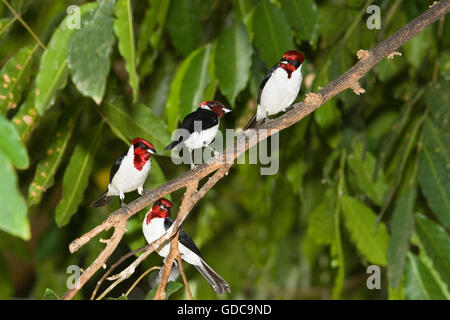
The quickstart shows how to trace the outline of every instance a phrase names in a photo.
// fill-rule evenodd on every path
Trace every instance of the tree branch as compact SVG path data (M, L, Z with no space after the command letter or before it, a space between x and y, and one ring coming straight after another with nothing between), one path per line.
M250 129L238 135L237 142L233 148L229 148L222 154L222 158L211 160L153 190L147 189L145 194L128 205L129 211L124 213L121 209L112 212L104 222L71 243L69 247L70 252L74 253L99 233L114 227L115 231L105 248L91 265L81 276L75 288L71 289L64 295L62 299L71 299L76 293L93 275L99 269L103 266L116 247L123 235L125 230L126 221L135 214L161 197L193 183L197 183L211 173L217 172L200 190L192 196L188 202L189 211L184 212L183 220L178 215L171 233L167 233L153 243L149 245L149 250L143 253L130 267L136 263L140 258L144 259L147 255L173 236L185 218L193 207L207 191L201 192L207 184L208 190L225 175L236 158L260 141L298 122L345 89L351 88L361 92L362 88L359 85L359 80L381 60L397 50L400 46L450 11L450 0L441 0L426 11L368 52L363 58L345 73L336 79L330 82L316 93L308 95L304 101L293 105L293 108L281 116L273 120L269 120L256 131ZM271 129L266 131L260 129ZM215 181L211 182L214 177Z

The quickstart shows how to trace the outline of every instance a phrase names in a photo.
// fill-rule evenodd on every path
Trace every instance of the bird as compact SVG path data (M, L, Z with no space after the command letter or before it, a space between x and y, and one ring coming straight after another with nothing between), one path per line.
M178 247L181 258L186 262L195 266L215 292L219 293L230 292L229 284L208 265L203 258L198 248L191 238L180 228L178 243ZM161 237L172 225L174 220L170 218L170 212L172 205L171 201L165 198L159 198L145 216L142 225L142 229L146 240L149 244ZM165 258L168 256L170 249L170 243L168 243L156 250L160 256Z
M295 100L301 87L302 79L301 67L304 60L304 56L301 52L294 50L290 50L285 52L279 62L267 72L260 85L257 101L257 112L244 128L244 131L259 124L269 116L286 110Z
M134 138L128 150L117 159L111 169L110 173L108 189L94 202L89 207L99 207L107 205L112 199L115 196L119 195L121 202L121 207L126 208L124 201L125 193L131 192L137 190L140 195L144 194L143 186L151 169L151 155L157 153L153 144L142 138Z
M219 125L219 119L223 117L226 113L231 112L231 109L225 107L221 102L213 101L202 101L197 110L187 115L180 124L179 129L184 129L185 131L181 134L164 149L165 151L173 149L176 147L186 146L189 152L189 156L191 157L191 170L196 166L193 163L191 154L192 150L197 149L202 147L206 147L216 153L209 145L214 139L217 133Z

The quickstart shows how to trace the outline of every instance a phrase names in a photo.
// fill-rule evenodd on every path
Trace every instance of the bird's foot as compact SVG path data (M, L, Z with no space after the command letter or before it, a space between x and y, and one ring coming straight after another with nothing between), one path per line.
M123 202L121 204L122 213L130 213L131 211L131 210L128 206L128 205Z

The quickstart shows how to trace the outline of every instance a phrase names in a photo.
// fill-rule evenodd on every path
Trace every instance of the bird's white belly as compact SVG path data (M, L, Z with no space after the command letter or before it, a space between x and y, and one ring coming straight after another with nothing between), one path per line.
M260 104L258 105L257 116L257 121L258 121L266 117L266 114L271 115L276 114L284 110L294 102L299 92L302 80L301 68L299 68L292 73L290 78L285 70L281 68L277 68L264 87L261 95Z
M203 147L204 145L208 145L212 142L216 135L218 130L219 125L218 124L208 129L204 130L200 132L193 132L189 137L189 138L184 141L184 145L191 150Z
M133 161L127 161L130 159L124 159L119 169L114 176L108 188L108 195L119 195L120 192L125 193L133 191L137 189L143 185L151 168L151 160L147 161L141 170L137 170L134 166Z

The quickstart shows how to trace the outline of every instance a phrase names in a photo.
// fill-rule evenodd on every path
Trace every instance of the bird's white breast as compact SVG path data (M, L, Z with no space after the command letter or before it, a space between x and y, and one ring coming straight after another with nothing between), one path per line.
M193 132L189 137L189 138L184 141L185 146L191 150L203 147L204 145L208 145L212 142L216 135L218 130L219 124L216 125L208 129L203 130L200 132Z
M144 165L140 171L134 165L134 148L132 145L122 161L120 166L118 170L115 174L108 188L108 195L118 195L120 192L125 193L133 191L137 189L144 184L149 172L151 168L151 160L149 159Z
M302 80L301 66L292 73L289 79L288 74L283 68L280 67L276 69L268 80L263 89L261 95L260 104L258 105L257 116L257 121L258 121L266 117L266 114L272 115L285 110L288 107L295 101L301 86Z

